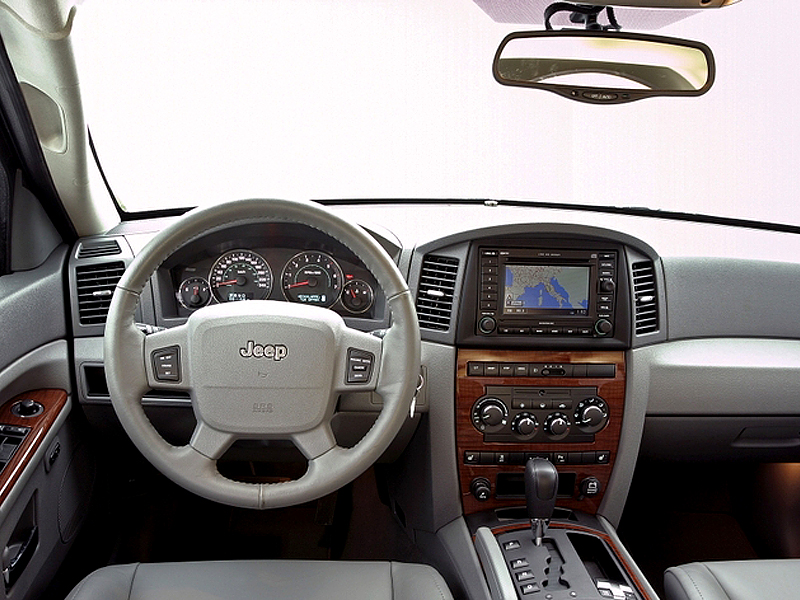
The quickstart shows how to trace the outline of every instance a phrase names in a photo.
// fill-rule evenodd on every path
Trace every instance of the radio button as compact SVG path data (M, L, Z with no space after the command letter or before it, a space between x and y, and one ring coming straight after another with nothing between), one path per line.
M598 298L598 302L605 303L612 303L613 301L613 295L599 295Z
M598 311L604 312L608 312L612 310L612 306L609 304L598 304Z
M549 331L543 328L532 328L531 330L532 334L537 335L544 335Z
M498 273L498 267L496 266L482 266L481 273L482 271L482 275L497 275Z
M575 335L579 332L577 328L569 327L565 327L562 332L566 335Z
M562 328L558 327L552 327L547 329L547 333L550 335L560 335L562 331Z
M586 336L591 336L592 332L591 328L579 328L579 335Z
M480 309L483 311L496 311L497 307L497 306L496 302L488 302L482 301L480 305Z

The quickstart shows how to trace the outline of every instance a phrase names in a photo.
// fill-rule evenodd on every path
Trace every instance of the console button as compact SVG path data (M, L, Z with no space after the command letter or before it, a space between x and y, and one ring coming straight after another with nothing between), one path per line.
M507 542L503 543L503 549L506 551L510 551L518 549L521 547L520 542L516 540L512 540Z
M586 336L591 336L592 334L592 329L590 328L579 328L579 335Z
M587 377L602 377L613 378L615 375L615 364L591 364L587 366Z
M464 464L480 464L480 452L474 451L464 451Z
M469 361L467 367L467 374L470 376L484 376L484 363L473 361Z
M495 376L499 375L499 367L497 363L484 363L484 376Z
M510 561L510 567L515 570L517 569L524 568L530 566L526 558L518 558Z
M610 452L606 451L597 451L595 454L595 460L596 464L608 464L610 460Z
M514 375L517 376L524 376L522 377L528 376L528 364L516 364L514 367Z
M494 452L494 459L495 457L494 463L498 465L504 465L510 463L510 454L507 452Z
M573 366L573 377L586 377L587 371L587 365L583 364L577 364Z
M567 456L567 464L574 465L578 465L582 464L582 452L569 452Z
M515 573L515 577L518 582L522 582L531 580L536 578L531 570L524 570L519 572Z
M582 457L581 464L595 464L596 460L596 452L582 452Z
M540 591L539 583L533 582L528 582L521 586L520 587L520 591L522 595L527 595L535 593Z
M527 461L535 458L539 458L547 460L552 460L552 456L551 453L543 452L545 453L539 452L532 452L530 453L525 453L525 459L527 463Z
M480 465L494 465L495 454L494 452L480 452Z
M514 375L514 365L511 363L500 363L500 375L505 377L509 377Z
M568 460L568 454L563 452L553 452L553 463L559 465L563 465L567 464Z

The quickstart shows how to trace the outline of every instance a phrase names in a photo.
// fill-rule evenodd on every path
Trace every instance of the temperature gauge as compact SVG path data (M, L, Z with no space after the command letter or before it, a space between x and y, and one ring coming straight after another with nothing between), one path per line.
M365 312L372 306L374 299L374 293L372 287L363 280L354 279L347 282L344 286L342 292L341 301L344 306L349 312L357 314Z
M178 299L182 306L192 311L208 304L211 298L211 292L209 283L204 277L190 277L183 281L180 286L177 293Z

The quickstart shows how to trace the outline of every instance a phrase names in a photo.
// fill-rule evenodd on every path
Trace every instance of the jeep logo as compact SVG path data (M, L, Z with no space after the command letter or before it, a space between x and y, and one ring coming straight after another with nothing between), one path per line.
M249 340L245 347L239 349L240 356L244 358L262 358L271 359L275 361L279 361L286 357L288 352L288 347L282 344L270 345L263 345L257 344L253 341Z

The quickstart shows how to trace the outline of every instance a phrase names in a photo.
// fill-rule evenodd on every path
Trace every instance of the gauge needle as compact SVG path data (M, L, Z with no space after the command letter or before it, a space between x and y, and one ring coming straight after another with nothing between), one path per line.
M225 282L220 282L216 284L217 287L237 284L237 279L232 279L234 280L223 281Z
M294 283L295 284L290 284L287 289L295 288L296 287L310 285L310 280L306 280L306 281Z
M356 293L352 288L350 291L351 295L354 299L357 297Z

